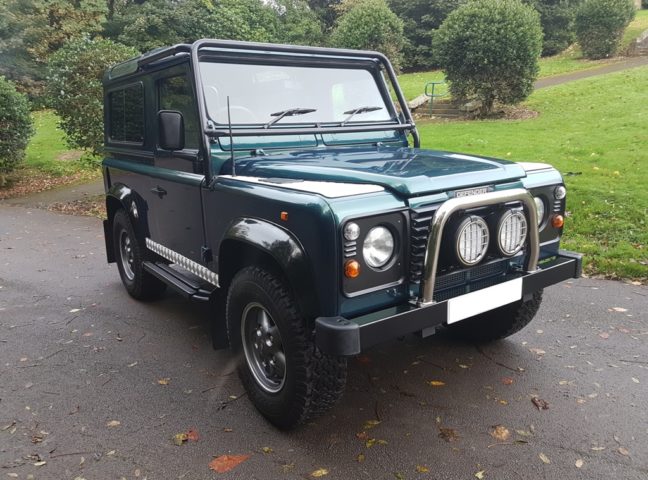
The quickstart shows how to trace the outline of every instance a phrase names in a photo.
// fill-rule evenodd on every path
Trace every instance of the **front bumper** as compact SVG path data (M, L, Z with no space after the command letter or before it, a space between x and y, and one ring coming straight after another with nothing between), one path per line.
M437 326L449 323L449 302L456 304L468 294L447 300L419 306L407 304L392 307L351 319L340 317L320 317L316 319L315 328L317 346L323 353L342 356L354 355L371 346L412 332L432 333ZM521 287L523 300L529 299L534 292L567 279L580 277L582 268L582 258L580 254L562 250L553 260L539 265L537 270L517 276L514 280L522 283ZM509 281L508 277L502 281Z

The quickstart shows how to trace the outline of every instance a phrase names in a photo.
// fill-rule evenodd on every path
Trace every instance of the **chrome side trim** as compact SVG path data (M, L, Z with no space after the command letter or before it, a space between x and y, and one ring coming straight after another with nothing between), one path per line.
M536 271L539 255L539 236L537 224L537 209L532 195L524 188L513 189L486 193L467 197L453 198L443 203L437 210L431 221L424 262L424 273L421 283L421 296L417 302L417 306L426 306L434 303L433 296L442 236L447 221L456 211L485 206L518 201L522 203L529 224L528 239L528 253L524 268L528 273Z
M186 257L160 244L153 241L149 238L146 238L146 247L150 250L171 262L176 264L202 279L219 288L218 275L214 272Z

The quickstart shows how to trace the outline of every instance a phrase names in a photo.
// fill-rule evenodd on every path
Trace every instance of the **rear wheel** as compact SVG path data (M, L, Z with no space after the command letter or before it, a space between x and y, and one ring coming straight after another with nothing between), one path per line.
M538 311L542 301L543 289L533 293L532 298L527 301L519 301L484 313L449 326L449 330L452 335L461 339L479 343L485 343L505 338L519 331L529 324Z
M255 407L274 425L283 429L293 428L308 419L323 413L334 405L343 393L346 380L346 358L323 355L315 346L312 333L297 308L290 291L278 277L260 268L248 267L239 272L233 280L228 293L226 312L229 341L234 353L240 355L239 375Z
M166 289L166 284L153 276L142 268L145 256L145 248L139 244L129 217L124 210L118 210L113 217L113 243L115 251L115 257L122 282L130 295L139 300L145 300L159 297Z

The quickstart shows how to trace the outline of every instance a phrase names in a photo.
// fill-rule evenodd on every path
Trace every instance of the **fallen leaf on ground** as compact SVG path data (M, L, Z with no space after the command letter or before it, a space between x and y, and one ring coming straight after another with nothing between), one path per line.
M596 447L592 447L591 450L594 451L600 451L605 450L606 447L602 446L598 446Z
M372 428L380 424L382 422L378 420L368 420L364 423L363 428L363 430L367 430Z
M498 425L493 427L493 429L490 434L494 438L499 441L504 441L508 440L510 436L510 432L505 426L501 425Z
M80 311L80 309L76 308L72 309L68 312L71 313L76 313Z
M581 468L583 466L584 462L582 459L577 459L575 463L576 468Z
M623 447L619 447L617 452L624 456L629 456L629 451L625 448Z
M381 439L370 438L365 444L367 448L371 448L375 445L386 445L389 443L385 440Z
M40 462L36 462L32 465L37 466L42 466L46 464L48 462L44 461L38 461Z
M549 403L544 400L537 397L532 397L531 401L538 409L539 410L545 410L549 409Z
M173 436L173 443L178 446L182 446L181 445L188 440L187 434L185 433L180 433Z
M485 478L485 471L483 470L477 471L474 475L477 479L482 480Z
M529 351L538 355L543 355L547 353L543 350L538 348L530 348Z
M539 457L542 461L542 462L546 464L550 464L551 462L549 458L543 453L541 453L540 452Z
M427 382L430 386L437 387L445 386L445 382L437 380L432 380Z
M625 308L619 307L613 307L613 310L617 312L621 312L621 313L629 311Z
M171 379L169 378L162 378L157 380L157 383L161 385L168 385L170 383Z
M366 440L368 439L368 435L366 431L364 431L356 433L356 437L361 440Z
M193 429L191 429L186 432L187 438L188 440L193 441L195 442L199 440L199 436L197 431Z
M463 369L468 369L471 368L467 365L463 364L459 364L458 366Z
M312 472L309 476L317 478L322 477L328 475L329 471L323 467Z
M514 383L514 382L513 378L509 377L504 377L501 379L501 383L505 385L510 385Z
M608 339L610 335L609 334L608 332L603 332L599 334L599 338L600 337L604 339Z
M359 464L360 463L364 462L366 458L365 454L361 453L357 455L356 460Z
M369 356L365 355L358 355L356 358L357 362L364 365L367 365L371 363L371 359Z
M120 421L114 420L110 420L112 421L107 422L106 426L109 427L115 427L120 425L121 424Z
M242 454L244 455L222 455L215 458L209 463L209 468L219 473L224 473L229 471L248 459L251 455Z
M451 442L456 441L459 437L458 433L454 429L450 428L446 428L440 427L439 430L439 437L446 441L447 442Z
M640 383L638 379L634 377L632 377L632 380L633 382L638 384L639 383Z
M262 447L262 449L261 449L264 454L268 454L273 453L273 449L271 447L265 446L266 447Z
M421 465L417 465L416 467L416 471L419 473L427 473L429 472L429 468Z

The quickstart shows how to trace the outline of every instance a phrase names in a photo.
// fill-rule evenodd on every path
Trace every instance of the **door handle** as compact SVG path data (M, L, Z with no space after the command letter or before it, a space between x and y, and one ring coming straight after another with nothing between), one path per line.
M150 190L153 193L159 196L159 198L161 198L168 193L167 192L167 191L158 185Z

